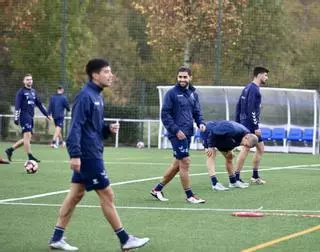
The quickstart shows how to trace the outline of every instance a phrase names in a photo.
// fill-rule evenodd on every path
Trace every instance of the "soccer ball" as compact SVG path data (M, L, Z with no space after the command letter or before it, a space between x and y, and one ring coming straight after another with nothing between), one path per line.
M38 170L38 163L36 161L32 160L27 160L24 165L24 167L25 171L29 174L33 174L37 172Z
M140 141L136 143L138 144L135 146L139 149L145 148L144 147L144 142Z

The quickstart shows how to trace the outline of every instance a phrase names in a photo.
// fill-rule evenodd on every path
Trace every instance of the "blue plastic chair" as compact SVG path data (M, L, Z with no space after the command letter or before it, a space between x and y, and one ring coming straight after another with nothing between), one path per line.
M303 133L302 140L308 142L312 142L313 140L313 136L314 130L312 129L304 129Z
M272 134L272 132L271 128L263 127L259 129L261 130L261 136L263 140L271 140Z
M272 130L272 134L271 139L274 140L278 141L282 141L286 139L286 132L285 128L275 128Z
M302 129L298 128L291 128L289 131L287 138L287 140L294 141L301 141L302 139Z

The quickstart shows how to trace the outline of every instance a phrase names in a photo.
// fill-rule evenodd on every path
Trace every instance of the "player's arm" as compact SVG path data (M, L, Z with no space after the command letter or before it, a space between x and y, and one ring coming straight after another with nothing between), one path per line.
M36 106L40 109L41 113L47 117L48 119L49 117L47 110L41 101L36 92L35 96L36 94L35 102Z
M235 121L239 123L240 123L240 119L241 107L241 96L240 96L236 105L235 117Z
M88 97L84 97L78 96L76 99L72 109L72 116L69 133L67 140L67 147L70 158L80 158L82 154L81 149L81 136L82 138L81 130L87 119L87 117L89 110L90 105L90 101Z
M64 101L64 105L65 109L69 112L70 110L70 106L66 97L63 98L65 98Z
M51 96L49 101L48 108L47 112L49 116L52 115L53 100L53 96Z
M177 126L175 123L173 117L175 101L174 100L174 93L172 92L168 92L165 96L163 105L161 111L161 119L163 124L168 131L174 134L177 134L179 130L178 124Z
M23 99L23 93L21 89L17 92L15 100L15 109L14 118L14 122L17 126L19 124L19 120L21 111L21 106Z
M247 96L248 102L248 116L250 123L253 127L255 130L259 128L259 122L258 115L259 111L258 110L258 106L261 104L258 104L257 96L258 94L256 90L255 89L251 89L248 94L248 98Z
M194 93L195 101L195 105L193 109L193 117L197 125L201 132L205 131L205 124L202 112L201 106L199 100L198 94L195 91Z

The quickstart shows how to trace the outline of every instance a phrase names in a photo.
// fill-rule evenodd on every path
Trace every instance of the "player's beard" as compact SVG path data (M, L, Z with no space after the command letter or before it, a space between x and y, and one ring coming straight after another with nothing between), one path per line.
M184 81L180 81L179 83L180 87L185 88L189 85L189 82ZM183 84L183 85L182 86L182 84Z
M32 87L32 83L28 84L27 82L25 85L26 88L31 89Z

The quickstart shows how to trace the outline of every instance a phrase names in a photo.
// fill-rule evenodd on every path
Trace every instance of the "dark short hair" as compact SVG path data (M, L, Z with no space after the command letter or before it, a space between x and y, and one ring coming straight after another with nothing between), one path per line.
M190 68L185 66L182 66L178 69L177 74L180 72L187 72L189 76L192 76L192 73Z
M92 79L92 74L95 73L99 73L103 67L105 67L109 66L109 62L107 60L99 58L94 58L96 59L92 59L87 63L86 68L86 72L90 80Z
M65 88L61 85L59 85L58 87L57 85L57 90L60 90Z
M266 68L262 67L255 67L253 72L254 76L254 77L259 76L257 75L263 73L267 73L270 71Z
M23 78L24 79L26 77L31 77L33 76L29 73L26 73Z

